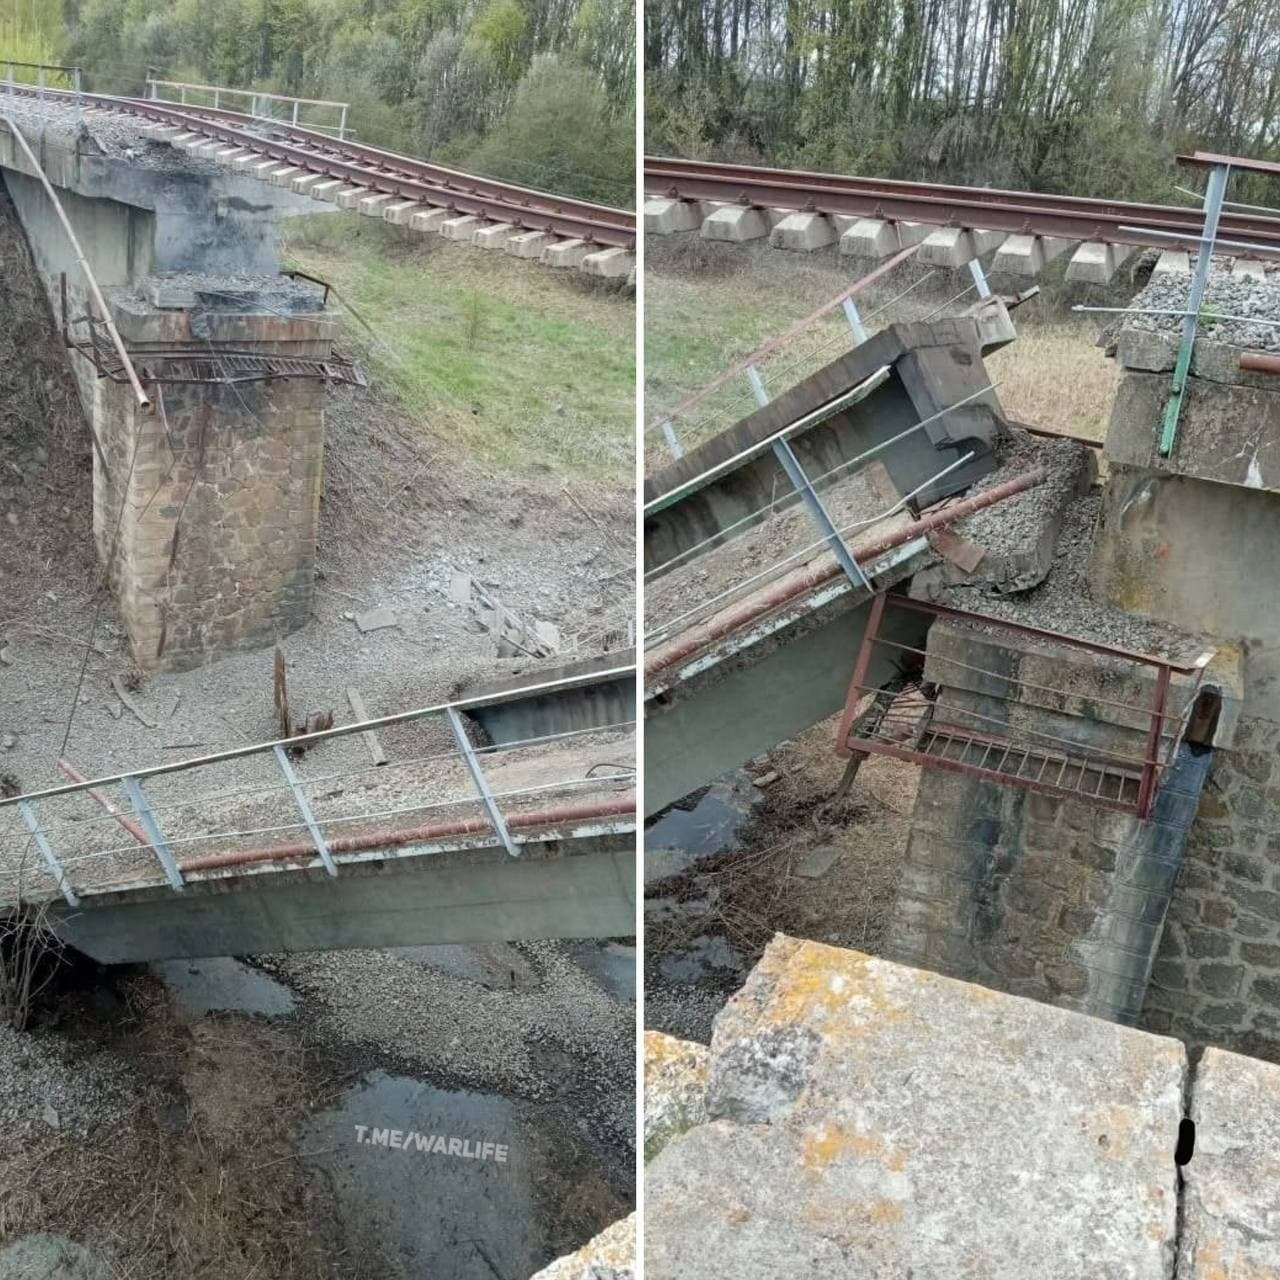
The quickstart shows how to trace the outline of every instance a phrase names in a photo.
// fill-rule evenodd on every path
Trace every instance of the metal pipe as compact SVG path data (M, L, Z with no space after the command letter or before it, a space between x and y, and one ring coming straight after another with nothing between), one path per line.
M830 563L794 571L755 598L688 632L679 642L650 654L643 667L646 677L662 671L707 645L837 576L843 571L837 563ZM861 564L867 564L883 553L939 527L995 504L1044 482L1048 473L1042 466L1029 471L957 503L940 508L929 515L889 533L867 546L858 549L857 558Z
M10 130L47 194L87 281L92 296L98 308L139 403L143 409L149 409L152 403L141 384L77 237L57 195L43 168L21 131L8 114L0 117Z
M543 682L391 715L335 728L213 753L200 757L137 769L131 773L93 779L91 785L104 786L123 782L126 777L144 779L273 751L276 744L291 749L315 744L324 740L415 721L441 714L452 706L462 711L498 705L542 694L566 692L635 675L635 668L629 664ZM16 803L18 799L39 800L84 790L86 784L80 783L27 793L23 796L0 800L0 808Z
M96 788L90 786L85 789L84 793L108 814L113 817L124 830L131 835L143 846L150 847L150 842L141 826L119 811L109 798ZM58 758L58 767L72 782L85 783L87 778L64 758Z
M1240 370L1269 374L1280 374L1280 355L1254 351L1247 351L1242 353L1239 359L1239 366Z
M411 828L382 830L334 839L327 842L331 854L366 851L372 849L397 847L407 844L448 837L493 832L487 816L442 822ZM505 823L509 828L522 829L604 817L634 814L636 797L632 795L603 803L566 805L508 815ZM315 845L309 840L281 846L224 852L185 860L179 867L184 874L250 864L316 856Z

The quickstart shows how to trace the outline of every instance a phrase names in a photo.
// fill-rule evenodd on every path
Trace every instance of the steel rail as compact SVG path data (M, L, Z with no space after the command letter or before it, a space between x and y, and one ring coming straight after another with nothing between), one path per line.
M702 162L660 157L644 158L644 191L650 197L713 201L841 215L974 228L1085 241L1100 241L1164 248L1180 240L1189 248L1200 244L1204 220L1202 209L986 188L977 188ZM1223 213L1221 232L1280 246L1280 218ZM1149 230L1168 233L1156 237Z
M635 248L634 213L478 176L355 143L340 141L322 133L220 109L179 107L143 99L45 89L42 95L30 85L5 84L5 91L21 96L78 104L142 118L209 137L304 169L369 189L371 193L396 195L532 231L546 231L607 247ZM287 139L278 142L263 132Z

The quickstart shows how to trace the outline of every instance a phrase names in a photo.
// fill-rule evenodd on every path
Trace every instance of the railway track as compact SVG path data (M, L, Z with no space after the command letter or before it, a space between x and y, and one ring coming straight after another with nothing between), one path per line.
M964 247L999 253L1011 239L1040 242L1037 250L1025 243L1009 246L1007 269L1016 269L1019 254L1036 272L1046 259L1075 245L1110 246L1120 258L1143 246L1184 252L1197 250L1205 216L1200 208L1101 200L1030 192L899 181L653 157L645 157L646 231L693 229L696 223L691 215L677 227L679 206L712 204L722 209L760 211L772 225L756 232L782 248L820 248L840 240L842 252L858 252L845 241L849 221L893 227L895 235L883 239L886 248L901 248L906 234L929 243L929 228L963 232L978 238ZM1217 236L1225 251L1266 258L1280 254L1280 218L1224 210ZM790 243L778 236L776 218L782 212L832 224L808 243ZM703 224L706 238L753 239L753 233L716 235ZM865 224L853 239L858 246L872 242ZM925 251L921 260L959 266L961 259L947 263ZM939 252L945 239L936 236Z
M297 170L298 174L345 184L354 193L393 198L403 206L416 205L425 213L444 211L452 216L476 218L479 228L509 228L512 236L530 232L550 238L539 249L561 248L561 253L550 259L554 264L579 266L593 254L616 249L602 275L625 275L633 263L620 261L634 253L636 228L635 213L475 175L349 141L340 141L320 132L215 108L175 106L151 100L57 90L5 83L3 93L130 117L177 144L205 141L227 153L242 152ZM409 216L398 220L413 226ZM438 224L420 228L438 230Z

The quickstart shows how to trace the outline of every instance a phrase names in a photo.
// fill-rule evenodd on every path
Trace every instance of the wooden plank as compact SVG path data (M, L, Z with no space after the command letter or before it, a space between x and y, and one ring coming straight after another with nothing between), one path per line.
M364 731L361 735L368 747L373 764L379 766L387 764L389 759L381 744L376 732L371 729ZM358 690L349 686L346 691L347 698L357 722L367 721L371 718L368 713Z

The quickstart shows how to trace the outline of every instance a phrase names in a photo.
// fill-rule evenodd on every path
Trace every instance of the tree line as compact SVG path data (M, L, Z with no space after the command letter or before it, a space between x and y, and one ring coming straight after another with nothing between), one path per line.
M101 92L139 94L151 67L163 78L351 102L351 122L360 141L611 204L630 203L633 185L635 53L633 0L0 0L0 55L37 27L49 55L86 68L89 87Z
M1280 150L1280 0L648 0L645 11L646 149L685 155L905 178L1027 188L1120 198L1176 198L1174 154L1195 148L1273 159Z

